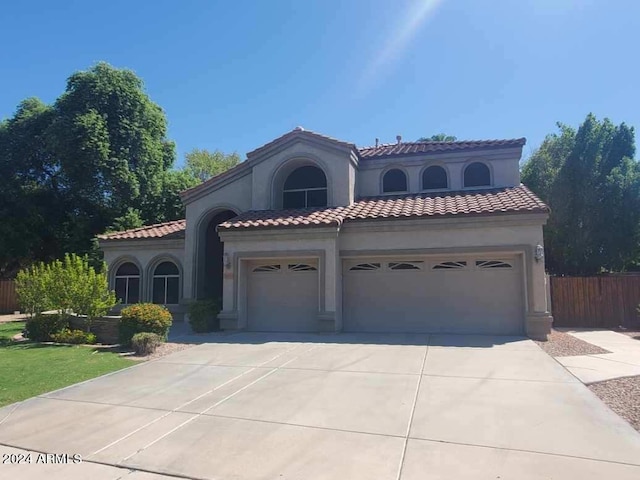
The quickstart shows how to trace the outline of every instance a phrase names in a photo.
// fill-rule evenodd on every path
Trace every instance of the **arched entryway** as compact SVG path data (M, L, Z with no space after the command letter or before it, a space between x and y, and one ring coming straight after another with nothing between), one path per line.
M223 210L221 211L213 212L210 217L202 222L199 229L198 250L196 258L197 271L196 284L196 297L199 299L221 299L223 290L223 261L224 245L221 241L216 229L218 225L238 215L230 210Z

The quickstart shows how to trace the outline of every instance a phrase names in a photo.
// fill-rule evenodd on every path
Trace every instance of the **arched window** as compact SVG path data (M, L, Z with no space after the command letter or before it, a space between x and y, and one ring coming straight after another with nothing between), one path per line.
M160 304L179 304L179 271L176 265L168 260L159 264L155 269L153 274L152 297L153 303Z
M124 304L132 304L140 301L140 272L137 266L129 261L119 266L115 275L115 290L117 299Z
M423 171L422 178L422 190L437 189L444 189L448 188L448 183L447 172L443 167L439 166L430 166Z
M406 175L402 170L398 169L391 169L384 174L383 181L383 193L396 192L407 192L407 179Z
M464 187L491 186L491 177L489 169L486 164L479 162L474 162L467 166L464 171Z
M283 193L283 208L298 208L321 207L327 206L327 180L325 174L320 168L313 166L304 166L296 169L288 176L284 184Z

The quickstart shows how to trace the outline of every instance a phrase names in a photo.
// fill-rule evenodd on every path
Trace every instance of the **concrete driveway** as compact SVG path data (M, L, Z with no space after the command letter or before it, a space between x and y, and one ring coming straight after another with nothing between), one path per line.
M640 479L640 435L596 398L583 384L529 340L509 337L422 335L283 335L246 333L223 337L154 361L38 397L0 410L0 453L17 453L24 449L39 452L81 454L85 462L77 465L1 465L0 470L16 478L74 478L148 480L170 476L205 479L407 479L519 479L579 478L583 480L609 478Z

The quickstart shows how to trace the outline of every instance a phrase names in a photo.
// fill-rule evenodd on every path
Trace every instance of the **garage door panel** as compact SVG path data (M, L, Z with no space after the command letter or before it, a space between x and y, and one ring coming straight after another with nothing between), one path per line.
M318 330L317 324L318 306L318 277L317 264L312 261L300 261L289 260L277 262L254 262L249 265L248 291L247 295L248 311L248 329L254 331L314 332Z
M394 271L389 269L389 264L399 261L394 259L374 260L382 267L372 271L352 271L353 262L345 263L344 288L344 301L345 331L399 332L476 333L522 335L524 307L521 279L521 271L516 258L501 259L450 258L426 261L420 270Z

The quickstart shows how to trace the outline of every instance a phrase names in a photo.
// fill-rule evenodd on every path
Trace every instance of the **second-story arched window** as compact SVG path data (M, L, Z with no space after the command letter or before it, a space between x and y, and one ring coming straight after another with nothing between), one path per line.
M395 168L387 171L384 175L382 184L383 193L401 192L405 192L408 190L407 183L407 178L405 173L399 169Z
M491 176L489 168L486 164L479 162L474 162L467 166L464 171L464 187L491 186Z
M439 189L448 189L448 182L447 173L445 169L440 166L435 165L427 168L423 171L422 178L422 190Z
M325 174L320 168L308 165L300 167L289 174L284 184L283 193L283 208L298 208L321 207L327 206L328 201L327 190L327 180Z

